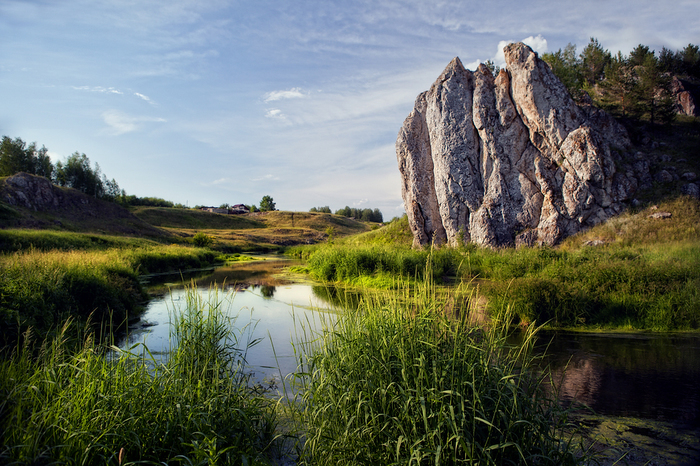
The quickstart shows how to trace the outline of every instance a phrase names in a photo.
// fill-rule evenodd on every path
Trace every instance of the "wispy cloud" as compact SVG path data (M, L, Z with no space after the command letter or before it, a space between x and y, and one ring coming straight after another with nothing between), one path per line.
M302 98L306 97L307 94L304 93L301 88L293 88L289 90L283 90L273 91L266 93L264 97L264 101L267 102L276 101L286 99Z
M203 186L216 186L221 185L226 183L230 183L230 178L222 178L206 183L202 183Z
M134 95L150 104L152 104L153 106L154 103L149 97L143 94L136 92L134 92Z
M113 87L106 88L101 86L71 86L75 90L86 91L90 92L105 93L123 95L123 92Z
M265 117L279 120L283 121L287 121L287 118L285 114L283 114L281 109L273 108L271 109L267 109L266 112Z
M102 113L103 120L108 126L107 133L115 136L136 131L140 128L142 123L155 122L165 122L166 120L162 118L141 116L130 116L115 110L111 110Z
M279 181L280 179L279 177L271 174L267 174L261 177L252 179L253 182L266 181Z

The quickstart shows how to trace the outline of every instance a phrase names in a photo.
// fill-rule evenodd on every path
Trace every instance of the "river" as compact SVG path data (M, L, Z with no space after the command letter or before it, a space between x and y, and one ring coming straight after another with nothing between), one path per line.
M560 402L565 405L586 405L599 416L642 419L651 422L670 423L692 432L700 430L700 334L678 334L630 333L619 334L540 332L535 352L541 356L541 365L551 370L552 380L557 389ZM200 293L207 294L212 284L224 284L224 292L232 294L231 311L238 316L237 327L249 326L251 338L261 340L248 351L247 362L255 380L279 387L280 381L298 368L293 342L302 322L307 330L321 327L320 320L332 321L337 309L327 298L328 289L278 278L276 274L283 267L290 265L289 261L267 258L266 260L223 267L193 279ZM169 312L183 300L184 292L179 275L171 289L160 298L153 300L139 323L131 331L129 343L144 342L154 354L166 352L169 347Z

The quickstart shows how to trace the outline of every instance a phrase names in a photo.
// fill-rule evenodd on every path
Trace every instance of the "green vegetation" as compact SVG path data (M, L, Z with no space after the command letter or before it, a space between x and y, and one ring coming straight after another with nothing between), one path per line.
M396 277L421 280L427 277L448 283L456 280L470 283L486 296L491 314L509 304L523 324L534 322L558 328L567 327L669 330L700 329L700 203L690 198L679 198L660 205L658 209L647 209L636 214L624 214L582 234L570 238L558 248L531 248L492 250L471 245L461 248L445 248L429 251L411 250L405 242L399 246L391 245L388 236L402 238L395 232L400 223L335 244L295 249L293 253L308 260L308 269L314 277L328 281L341 281L358 286L389 288L396 286ZM669 211L672 219L656 219L648 217L658 210ZM585 245L593 241L600 241L598 246Z
M553 53L545 53L542 57L565 85L574 98L581 100L586 92L599 106L620 116L657 123L668 123L675 118L675 104L671 90L671 79L674 75L690 81L691 85L700 84L700 48L696 45L690 44L683 49L673 52L665 48L657 55L647 46L640 44L625 57L620 51L615 55L604 49L597 39L591 38L589 44L585 47L580 55L576 57L576 46L572 44Z
M272 442L276 423L273 403L264 397L260 389L249 384L249 376L243 370L246 349L253 343L245 330L236 331L224 301L218 295L210 295L206 300L191 291L184 309L174 313L174 326L171 342L177 342L165 361L158 360L144 347L137 346L125 351L96 343L92 335L85 337L77 352L69 340L68 321L58 335L44 344L38 358L26 347L17 349L11 358L0 361L0 464L104 464L109 465L164 464L268 464L265 454Z
M37 149L36 143L32 143L28 146L21 138L15 138L14 140L7 136L3 136L0 146L0 176L9 176L19 172L26 172L51 179L54 168L48 155L48 150L44 147Z
M22 251L0 255L0 346L8 345L13 346L30 327L40 338L58 331L66 319L72 318L81 326L89 322L108 333L125 325L127 316L137 314L146 297L138 275L196 268L212 264L219 255L214 251L175 245L165 246L137 240L51 232L35 232L23 236L23 231L0 231L0 238L6 239L10 250L15 249L21 237ZM60 249L51 247L52 242L61 243L63 237L65 242Z
M263 197L260 202L260 211L265 212L271 211L275 211L276 210L276 206L274 201L272 197L268 195L263 196Z
M202 247L200 248L209 247L213 242L213 238L205 233L199 232L194 235L192 239L193 243L196 247Z
M469 320L470 298L462 287L449 296L440 292L427 280L409 295L408 288L401 286L402 293L374 298L365 296L358 310L345 312L319 336L303 334L300 357L304 371L299 377L302 400L299 417L306 436L302 458L309 464L553 464L577 464L583 461L562 431L567 419L554 402L546 398L537 379L529 371L529 353L533 332L528 330L522 345L509 346L506 341L509 324L507 316L486 328L475 327ZM450 308L454 311L450 316L444 311Z
M132 213L142 220L154 226L173 229L229 229L236 230L256 228L263 228L264 224L247 216L241 215L231 215L215 214L203 211L191 209L174 209L163 207L140 206L132 209Z
M347 217L353 218L357 220L361 220L367 222L383 223L383 216L380 210L375 208L374 210L368 208L362 209L354 208L346 207L335 212L336 215L341 215Z
M91 196L110 201L117 202L123 206L138 206L185 207L162 199L153 197L146 197L142 198L132 195L128 195L122 190L114 179L109 179L102 173L98 163L93 168L87 156L76 151L63 161L58 161L54 167L45 146L38 150L36 142L28 144L19 137L14 140L7 136L3 136L0 146L0 177L9 176L22 172L44 177L48 179L58 186L73 188Z

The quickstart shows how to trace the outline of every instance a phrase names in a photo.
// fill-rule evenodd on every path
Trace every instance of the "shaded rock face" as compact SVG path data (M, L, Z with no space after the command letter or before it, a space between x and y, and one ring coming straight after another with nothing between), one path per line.
M674 76L671 82L671 89L676 101L676 110L679 114L691 116L700 116L700 105L695 104L697 103L699 91L698 86L694 86L689 82Z
M553 245L565 237L602 221L623 210L623 202L630 199L639 186L638 176L648 176L648 167L626 166L613 157L616 152L624 153L631 145L625 129L598 108L577 106L548 66L526 45L518 43L505 46L506 66L495 78L483 64L474 72L465 69L458 58L453 59L429 90L419 95L414 107L401 128L396 144L397 159L402 177L402 194L416 246L431 242L457 244L468 241L487 246L518 245Z

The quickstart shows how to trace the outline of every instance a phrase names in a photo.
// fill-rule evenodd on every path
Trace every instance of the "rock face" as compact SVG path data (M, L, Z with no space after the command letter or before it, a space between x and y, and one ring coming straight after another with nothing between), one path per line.
M473 242L487 246L553 244L568 236L623 211L623 201L629 200L638 187L640 178L648 177L648 164L625 165L613 154L624 153L631 147L626 131L608 115L592 106L578 107L551 69L528 46L518 43L505 46L506 67L495 78L484 64L474 72L465 69L458 58L453 59L429 90L419 95L398 136L396 150L402 181L402 194L415 244Z
M671 89L676 101L676 109L679 114L691 116L700 116L700 106L696 104L698 97L698 88L690 83L686 81L674 76L671 82Z

